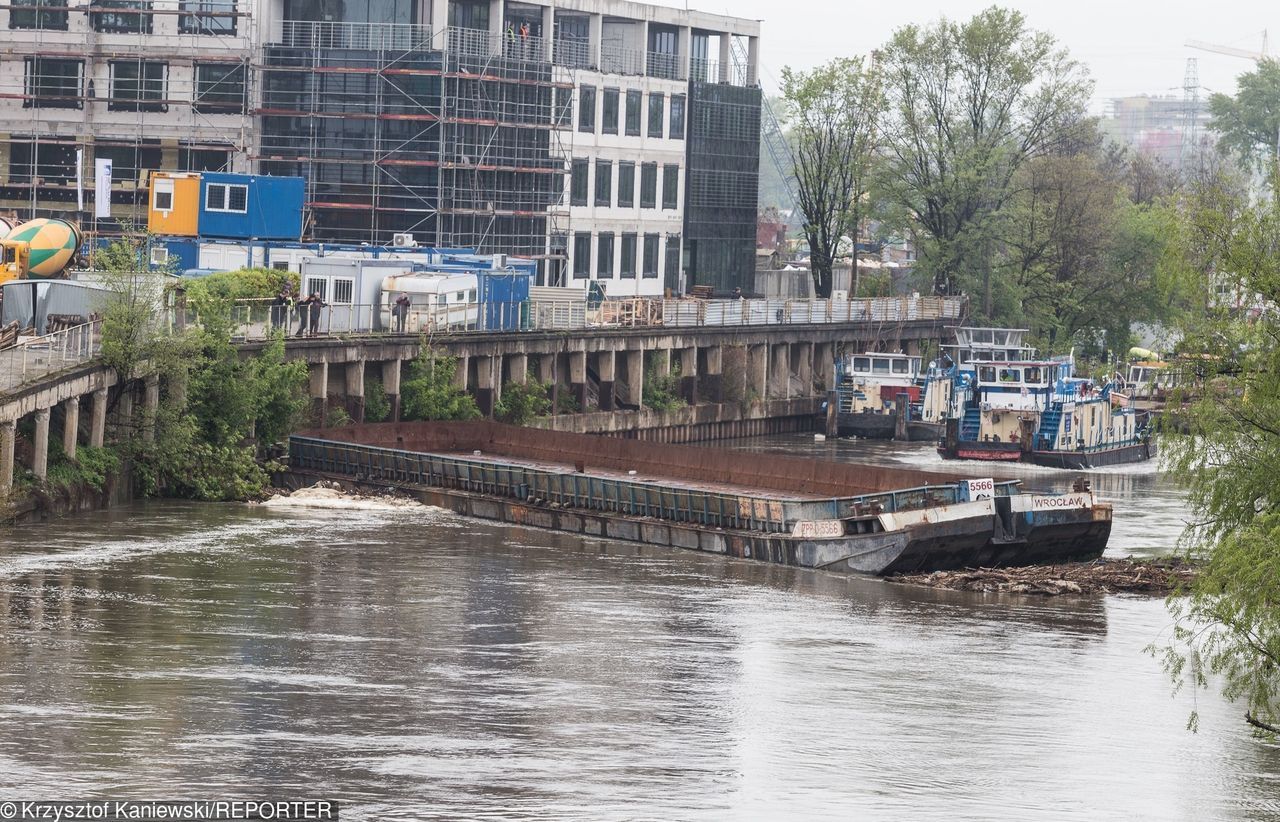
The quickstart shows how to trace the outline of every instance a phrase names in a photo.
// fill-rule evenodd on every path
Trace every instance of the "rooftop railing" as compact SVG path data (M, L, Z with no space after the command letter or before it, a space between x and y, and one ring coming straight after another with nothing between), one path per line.
M432 44L432 31L430 27L410 24L336 22L320 21L295 21L287 20L282 22L280 44L289 47L316 49L320 48L382 51L393 50L403 51L418 48L430 48Z

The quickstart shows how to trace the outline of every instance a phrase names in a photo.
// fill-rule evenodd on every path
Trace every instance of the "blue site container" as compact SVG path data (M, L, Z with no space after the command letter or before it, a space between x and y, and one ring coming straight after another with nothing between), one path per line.
M305 192L304 178L205 172L200 178L200 205L198 217L198 229L200 237L269 240L298 240L302 232L302 215Z
M481 310L481 328L485 330L517 330L521 328L525 309L529 298L531 275L525 272L509 271L477 270L478 299Z

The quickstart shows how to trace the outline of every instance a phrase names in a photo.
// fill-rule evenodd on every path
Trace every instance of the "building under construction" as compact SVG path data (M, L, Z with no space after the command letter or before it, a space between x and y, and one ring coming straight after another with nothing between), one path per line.
M729 290L753 269L759 137L758 22L618 0L372 0L362 3L303 0L94 0L82 8L63 5L68 0L14 0L0 15L10 46L0 60L0 107L6 108L8 133L0 135L0 207L26 215L78 217L92 229L92 159L113 159L111 222L144 222L149 171L221 170L299 176L306 180L305 234L314 240L379 245L405 242L538 257L542 283L606 280L609 294L653 294L701 284ZM77 203L77 156L86 200Z

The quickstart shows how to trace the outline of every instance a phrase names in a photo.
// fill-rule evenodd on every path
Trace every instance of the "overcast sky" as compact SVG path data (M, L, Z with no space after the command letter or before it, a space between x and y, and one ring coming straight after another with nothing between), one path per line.
M1094 110L1099 113L1108 98L1144 93L1181 95L1187 57L1198 58L1200 85L1211 91L1234 92L1236 75L1252 66L1247 60L1190 49L1183 44L1190 38L1255 51L1261 49L1263 29L1270 31L1268 54L1280 56L1280 3L1239 0L1212 0L1205 2L1134 0L1025 0L1004 4L1024 12L1033 28L1050 31L1081 61L1087 64L1096 83ZM990 0L950 0L944 3L912 0L775 0L689 0L690 8L762 20L762 84L768 94L775 90L782 66L810 67L833 57L867 53L885 42L895 28L908 23L926 23L944 14L954 19L965 19L991 4ZM667 5L684 5L676 0L658 0Z

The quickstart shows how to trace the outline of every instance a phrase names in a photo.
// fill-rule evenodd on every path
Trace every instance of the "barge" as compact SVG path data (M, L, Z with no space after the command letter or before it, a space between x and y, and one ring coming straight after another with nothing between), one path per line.
M1085 484L1063 494L1023 494L1018 482L903 469L637 441L516 427L487 422L385 423L306 431L290 437L287 484L300 485L322 478L341 480L357 488L391 488L465 515L580 534L698 550L807 568L880 575L985 566L1058 563L1094 559L1102 554L1111 531L1111 505L1098 502Z

